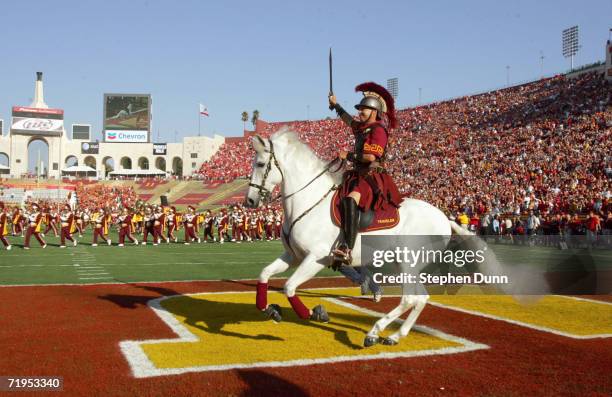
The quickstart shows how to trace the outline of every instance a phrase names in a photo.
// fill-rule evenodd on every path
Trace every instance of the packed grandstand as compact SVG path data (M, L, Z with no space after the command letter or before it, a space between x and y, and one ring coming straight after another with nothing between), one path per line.
M461 224L484 233L503 234L527 234L535 226L545 233L610 234L612 229L612 135L612 93L609 83L597 72L586 72L574 77L562 75L504 89L401 110L397 113L399 128L392 131L384 164L404 195L430 202ZM253 154L248 137L255 133L266 138L284 126L298 132L301 139L310 145L320 157L331 161L341 149L349 149L353 139L350 130L338 119L265 123L260 120L252 133L245 132L245 138L228 140L190 179L203 181L216 189L250 176ZM143 195L143 184L126 186L76 182L75 186L78 203L74 215L84 223L83 217L101 210L118 225L117 217L126 208L143 223L145 211L155 211L155 206L146 209L152 196ZM214 205L217 218L229 207L233 215L227 225L238 232L226 240L279 238L275 228L265 230L267 225L276 224L276 209L272 209L272 220L266 221L268 213L246 212L227 199ZM62 210L52 199L44 201L28 198L21 203L5 204L6 224L14 228L14 212L38 202L40 208L53 208L58 221ZM186 205L209 204L202 199L214 194L214 189L182 205L185 214L190 212ZM250 228L248 218L255 219L253 226L258 233L242 233ZM207 208L193 208L203 221ZM133 232L145 233L145 223L132 228ZM171 202L163 211L167 214L170 206L183 204ZM196 241L186 233L184 242ZM321 145L320 142L337 142L337 145ZM537 222L530 221L530 216L537 216ZM229 196L239 202L239 195ZM164 230L170 226L165 218Z

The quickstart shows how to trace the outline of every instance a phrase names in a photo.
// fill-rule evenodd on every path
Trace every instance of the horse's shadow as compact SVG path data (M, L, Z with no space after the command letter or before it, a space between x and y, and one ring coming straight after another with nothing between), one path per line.
M158 307L177 317L183 317L186 325L199 329L207 333L216 334L234 338L258 340L279 341L284 341L284 338L268 334L250 335L228 330L224 326L232 324L269 322L271 328L276 326L251 304L235 302L220 302L209 299L204 295L200 295L196 298L187 295L183 295L173 290L161 287L141 286L134 287L158 293L163 296L172 296L174 297L161 301ZM337 313L331 312L332 322L325 324L301 319L289 308L283 308L283 322L291 323L301 327L315 327L333 334L335 340L354 350L363 348L362 346L354 343L349 338L348 329L364 332L364 328L348 324L343 321L338 323L334 320L345 320L368 326L372 322L372 317L360 314ZM108 294L98 298L109 301L123 308L132 309L142 306L148 305L151 300L156 298L151 296ZM330 323L339 327L337 328L331 327Z

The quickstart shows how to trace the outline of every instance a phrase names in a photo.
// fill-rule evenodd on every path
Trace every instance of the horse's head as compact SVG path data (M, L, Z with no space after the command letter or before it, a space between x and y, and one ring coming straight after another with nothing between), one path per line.
M245 203L246 207L254 208L258 207L261 201L269 199L275 186L282 182L283 176L278 162L277 155L274 150L275 148L271 140L263 138L257 135L252 138L252 145L255 152L255 157L253 162L251 180L246 194Z

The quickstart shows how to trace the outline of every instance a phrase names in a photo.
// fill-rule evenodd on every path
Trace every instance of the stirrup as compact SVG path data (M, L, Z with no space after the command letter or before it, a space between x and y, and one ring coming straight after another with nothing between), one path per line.
M343 244L338 247L332 251L332 254L334 258L334 260L345 264L350 265L352 262L351 250L344 244Z

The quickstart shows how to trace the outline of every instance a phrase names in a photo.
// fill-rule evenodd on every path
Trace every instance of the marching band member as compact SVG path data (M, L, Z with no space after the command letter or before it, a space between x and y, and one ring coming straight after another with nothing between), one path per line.
M31 236L34 235L38 241L42 248L46 248L47 244L41 237L40 235L42 219L42 214L40 211L38 204L34 203L31 206L31 211L27 214L26 218L28 219L28 228L26 232L25 240L24 245L24 249L28 250L30 249L29 245Z
M139 207L137 211L136 212L132 214L132 225L131 232L134 233L143 235L144 215L144 211L143 207Z
M83 237L83 233L87 227L88 224L90 224L92 215L91 214L89 209L85 207L85 210L81 212L81 216L79 218L81 219L81 223L79 231L79 237ZM77 225L78 227L78 222Z
M217 222L217 229L219 241L222 245L226 239L230 240L229 239L228 228L229 230L229 224L227 212L225 208L223 208L217 217L216 224Z
M203 225L204 219L204 215L201 213L196 213L196 219L194 225L194 233L197 235L195 236L199 235L200 226Z
M147 206L144 211L143 219L142 224L143 236L143 240L142 245L146 245L148 241L148 235L151 234L153 235L153 245L157 245L157 242L155 240L154 225L154 221L153 212L150 206Z
M268 211L266 215L265 216L265 231L267 240L273 240L274 224L274 215L272 209L268 209Z
M210 210L206 210L205 212L204 221L204 234L203 239L205 243L206 243L208 239L212 240L213 242L217 240L216 239L213 235L213 226L215 219Z
M12 235L15 236L19 235L24 238L24 234L23 231L24 229L23 224L25 220L25 216L22 209L18 208L15 208L13 213L12 220Z
M251 211L249 217L249 233L250 241L253 241L257 239L260 239L259 233L258 222L258 216L255 211Z
M69 204L66 204L63 210L60 215L60 223L61 227L60 234L61 243L60 248L65 248L65 240L67 239L73 243L73 247L77 245L77 241L72 236L76 229L75 216Z
M6 237L9 233L9 224L11 223L9 213L8 207L5 207L4 203L0 202L0 240L3 244L7 250L11 250L12 246L8 241Z
M283 215L281 210L275 209L274 212L274 223L275 221L274 227L275 239L279 241L281 234L281 230L283 219Z
M241 207L240 211L241 217L241 239L243 239L250 242L251 240L250 236L249 235L250 218L250 214L243 209Z
M180 229L181 225L181 214L176 211L176 207L170 207L170 214L168 217L168 240L172 240L176 243L178 239L174 234L174 232Z
M58 215L56 210L52 207L46 207L44 210L44 221L46 225L45 231L42 234L43 238L51 230L53 230L55 237L59 237L57 228L56 223Z
M124 247L125 237L127 237L135 246L139 244L137 239L132 236L133 225L132 221L133 217L128 208L123 208L122 212L117 218L119 229L119 242L118 247Z
M167 216L168 232L167 241L169 244L170 240L172 240L177 243L177 238L174 234L174 233L178 228L180 223L178 219L180 217L179 216L176 211L176 209L173 205L173 207L170 207L168 217Z
M201 241L199 237L196 236L194 227L197 220L197 216L195 212L195 208L192 206L188 206L188 213L184 215L183 220L184 225L185 229L185 240L184 244L187 245L197 240L198 244Z
M242 229L243 217L237 206L235 206L232 216L232 242L241 242L242 236Z
M165 227L165 223L166 215L163 211L163 209L161 206L157 206L153 215L153 231L154 245L160 244L162 239L167 240L163 235L163 231Z
M263 211L258 211L257 214L257 223L256 221L257 229L258 239L262 241L264 240L265 224L265 215L264 217Z
M100 208L98 212L94 213L91 218L91 222L94 228L93 240L92 247L96 247L98 238L99 237L103 240L110 246L111 244L111 240L107 238L109 224L108 223L110 217L106 214L104 209Z

